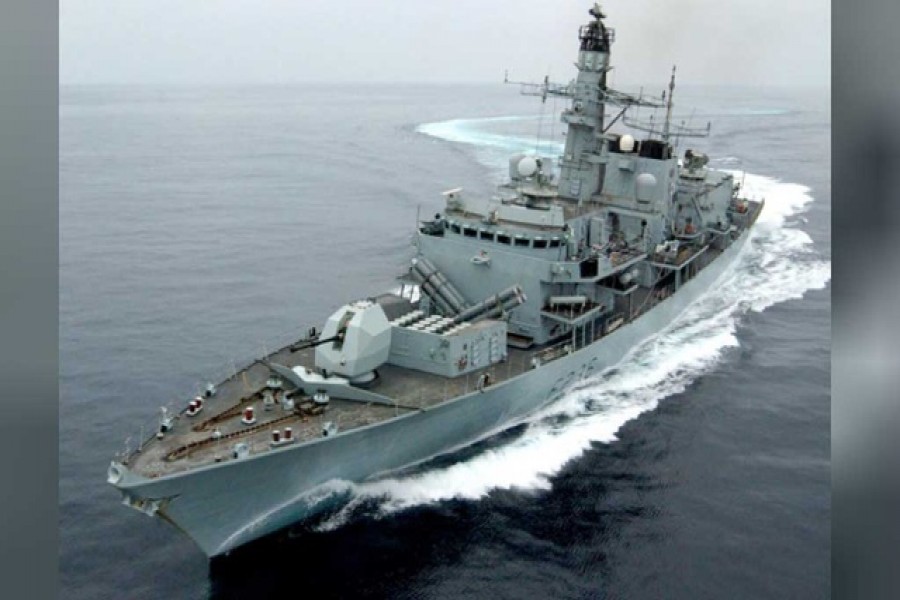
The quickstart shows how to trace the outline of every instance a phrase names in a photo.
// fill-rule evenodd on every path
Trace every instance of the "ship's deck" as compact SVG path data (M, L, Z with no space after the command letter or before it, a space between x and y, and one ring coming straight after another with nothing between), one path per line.
M429 407L476 390L480 375L490 373L491 385L497 385L532 368L533 357L544 363L577 349L573 338L552 345L525 350L509 347L507 360L464 376L449 378L388 364L378 367L379 381L370 390L393 400L394 406L332 398L324 412L316 408L310 398L296 394L294 410L286 410L279 402L266 408L262 394L273 372L263 362L256 362L217 385L217 393L205 399L202 411L192 417L183 411L175 416L173 427L160 439L151 436L123 461L132 470L141 475L152 478L232 459L233 446L240 442L247 444L251 455L270 451L273 431L292 428L294 444L305 442L322 436L326 424L330 422L343 432ZM631 296L630 303L621 298L613 309L613 317L621 315L625 323L636 318L667 298L666 289L650 289L638 287ZM291 368L298 366L314 368L314 348L292 352L287 346L265 357L267 361ZM721 252L708 246L705 252L698 251L694 272L702 269ZM241 419L244 408L253 406L257 423L247 426ZM602 329L592 330L590 339L580 339L580 347L602 338ZM763 206L753 202L748 220L751 225ZM294 388L290 382L282 382L288 391Z
M284 410L279 402L266 409L261 393L266 387L272 371L261 362L257 362L218 385L216 395L204 399L203 409L195 417L183 412L175 416L173 427L161 439L149 438L127 461L129 468L146 477L156 477L231 459L234 445L239 442L247 443L251 455L271 450L272 430L290 427L296 444L320 437L327 422L344 431L383 421L396 416L432 406L475 390L480 375L485 372L490 373L491 385L503 382L529 369L532 352L509 348L507 361L458 378L448 378L387 364L378 369L379 381L371 390L396 401L396 406L390 406L331 398L327 409L319 415L296 409L305 403L312 404L306 396L294 395L296 410ZM293 353L286 347L266 356L267 361L289 367L302 366L311 369L314 363L314 349L307 349ZM243 409L249 406L254 408L256 423L250 427L242 422ZM294 389L290 383L284 382L286 389ZM214 440L215 430L222 435Z

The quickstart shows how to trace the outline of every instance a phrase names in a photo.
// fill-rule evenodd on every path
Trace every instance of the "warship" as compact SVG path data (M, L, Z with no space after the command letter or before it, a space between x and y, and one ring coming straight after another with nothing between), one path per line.
M577 31L577 74L569 84L515 82L523 94L566 98L560 118L567 128L562 156L517 155L510 158L508 180L490 197L472 197L459 188L445 192L443 212L416 223L411 261L396 290L347 303L301 338L240 368L224 381L211 383L177 412L162 407L156 431L110 464L107 477L128 506L167 521L190 537L211 558L266 535L334 509L339 486L366 481L478 441L519 423L579 382L619 363L632 347L662 330L718 280L740 252L765 202L743 198L733 174L709 168L707 155L687 149L680 157L675 150L681 139L708 135L709 129L672 124L675 69L666 91L657 97L616 91L607 85L614 34L598 4L589 9L590 20ZM642 121L633 116L642 107L665 112L665 119ZM614 133L616 123L632 133Z

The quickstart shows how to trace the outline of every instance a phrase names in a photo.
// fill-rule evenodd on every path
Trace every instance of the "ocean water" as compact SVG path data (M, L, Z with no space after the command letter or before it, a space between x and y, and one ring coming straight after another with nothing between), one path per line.
M60 566L65 598L257 598L279 596L429 598L483 597L626 598L820 598L830 593L830 122L827 91L678 87L676 100L693 126L713 120L712 136L679 144L709 152L714 166L737 172L747 193L768 202L751 242L726 277L664 332L633 350L616 368L579 385L533 418L473 446L374 482L346 486L352 500L327 518L280 532L212 564L175 528L125 508L104 478L109 459L153 428L159 405L180 405L207 381L317 325L345 300L390 289L411 254L410 237L416 218L442 210L441 191L462 185L468 194L490 194L503 175L508 154L524 151L558 152L563 127L552 116L563 105L522 97L507 86L332 85L283 87L68 87L60 95Z

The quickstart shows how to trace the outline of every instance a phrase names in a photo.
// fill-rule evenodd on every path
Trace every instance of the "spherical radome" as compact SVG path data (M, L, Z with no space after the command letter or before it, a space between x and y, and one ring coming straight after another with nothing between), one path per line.
M642 173L637 176L636 181L638 186L644 188L654 188L657 184L657 179L653 174L649 173Z
M641 173L636 178L636 196L639 201L648 202L652 200L657 184L657 179L652 173Z
M537 170L537 162L535 158L530 156L525 156L519 161L517 169L519 174L523 177L529 177L535 174Z

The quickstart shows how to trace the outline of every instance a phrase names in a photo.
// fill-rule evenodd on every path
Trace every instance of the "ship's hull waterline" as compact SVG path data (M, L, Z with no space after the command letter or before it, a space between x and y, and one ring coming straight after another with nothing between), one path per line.
M428 409L298 445L153 479L142 477L122 467L110 475L110 482L120 489L127 503L145 506L147 511L168 520L194 540L207 556L214 557L287 526L308 519L333 507L341 482L361 482L376 475L419 462L473 442L512 425L557 398L579 381L615 365L637 344L662 330L704 293L731 267L751 234L747 230L716 259L670 297L636 319L590 345L506 381L442 403Z

